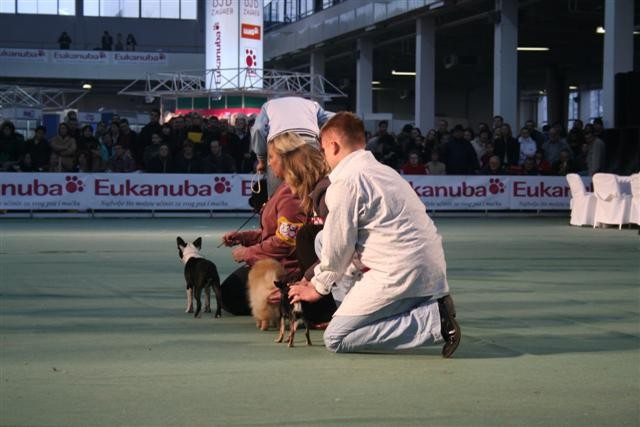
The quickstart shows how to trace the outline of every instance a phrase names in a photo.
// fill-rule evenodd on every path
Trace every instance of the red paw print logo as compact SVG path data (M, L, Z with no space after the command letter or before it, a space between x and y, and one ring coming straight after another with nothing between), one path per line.
M231 192L231 183L224 177L217 177L213 180L215 181L214 188L215 193L221 194L225 192Z
M257 57L252 49L245 49L245 61L247 65L247 67L252 68L256 65L256 61Z
M492 178L490 179L489 192L492 194L504 193L505 189L504 182L503 184L499 178Z
M84 189L84 184L82 180L81 180L76 176L67 176L65 177L66 183L65 188L67 192L72 193L78 192L82 192Z

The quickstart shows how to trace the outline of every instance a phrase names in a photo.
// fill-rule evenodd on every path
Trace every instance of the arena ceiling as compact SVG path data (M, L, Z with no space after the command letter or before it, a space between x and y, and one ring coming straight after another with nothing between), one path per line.
M596 33L596 27L604 25L604 0L521 0L519 10L519 46L542 46L551 48L548 52L520 52L518 56L519 84L521 91L535 93L545 89L548 74L562 77L568 84L587 89L601 86L601 81L604 35ZM436 86L441 87L468 87L491 84L493 71L494 0L470 0L466 1L450 1L434 15L436 26ZM366 34L373 38L374 50L373 79L383 86L397 89L399 96L413 91L414 78L391 76L391 70L415 70L415 15L408 14L383 25L378 25ZM356 41L362 32L333 40L321 47L326 57L326 78L351 95L355 95L356 63ZM302 70L308 69L309 51L303 51L278 58L265 66L272 68ZM640 36L635 35L634 68L639 69L640 55ZM640 2L636 1L634 24L640 24Z

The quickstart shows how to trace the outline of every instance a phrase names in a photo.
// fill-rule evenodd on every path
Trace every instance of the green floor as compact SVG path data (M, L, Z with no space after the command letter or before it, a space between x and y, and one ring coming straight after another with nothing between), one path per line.
M0 426L26 426L317 426L493 426L640 425L640 238L635 230L571 228L563 218L440 218L435 220L444 239L450 281L464 337L454 359L443 360L437 347L415 354L389 355L334 355L323 349L320 331L312 332L313 347L303 347L303 334L298 337L299 348L291 349L273 343L275 332L259 332L248 317L194 318L184 313L184 284L175 246L176 235L189 239L204 236L204 253L217 263L224 279L235 267L226 248L215 249L223 232L240 224L243 219L33 220L0 220Z

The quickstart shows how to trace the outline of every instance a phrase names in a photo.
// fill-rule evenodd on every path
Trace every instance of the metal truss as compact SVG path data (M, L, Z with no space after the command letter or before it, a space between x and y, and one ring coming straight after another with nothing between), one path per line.
M183 71L172 73L153 73L147 74L146 78L136 80L117 93L123 95L144 96L149 99L154 97L173 99L180 97L206 97L217 98L230 95L261 95L269 97L288 95L295 95L318 100L328 100L335 97L346 97L346 94L322 76L317 74L301 73L277 70L248 68L238 68L236 69L212 69L201 71Z
M0 85L0 106L7 108L16 107L39 108L45 111L64 110L70 108L79 100L86 95L87 91L83 90L55 88L35 87L28 87L13 85Z

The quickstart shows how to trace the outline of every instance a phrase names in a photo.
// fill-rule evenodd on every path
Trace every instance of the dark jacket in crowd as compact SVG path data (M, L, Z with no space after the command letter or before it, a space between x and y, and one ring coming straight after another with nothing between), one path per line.
M157 156L150 159L148 165L146 172L151 173L172 173L176 172L173 160L169 157L163 158Z
M235 160L229 155L221 151L218 155L211 154L203 160L203 171L207 173L235 173L236 169Z
M502 139L505 143L504 148L505 146L506 162L504 157L502 158L503 162L509 165L518 165L520 158L520 144L516 138L512 137Z
M19 160L25 149L25 143L23 135L15 131L15 126L10 122L4 122L0 127L0 167L3 162L12 161L10 162L16 162ZM5 135L4 128L8 128L10 131L8 135Z
M39 141L34 138L27 141L26 144L26 148L25 152L30 154L32 160L32 164L35 169L46 169L49 165L51 150L49 143L46 139L39 140Z
M152 144L151 140L152 134L156 133L162 136L162 125L157 122L150 122L142 128L138 136L139 143L142 145L143 149Z
M441 151L442 159L446 166L447 175L468 175L475 174L476 169L478 169L478 161L477 156L473 147L469 141L462 139L451 138L450 141L442 146Z
M203 168L202 161L195 156L189 159L180 154L176 157L174 162L175 172L182 173L203 173Z

